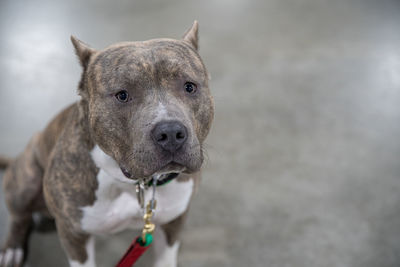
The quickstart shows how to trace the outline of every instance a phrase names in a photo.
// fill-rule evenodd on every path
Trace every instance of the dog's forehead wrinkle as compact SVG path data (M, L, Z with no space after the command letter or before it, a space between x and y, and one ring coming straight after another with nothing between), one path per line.
M99 91L117 90L124 87L137 88L146 89L144 88L162 87L167 88L173 82L180 80L185 80L199 83L202 85L207 83L207 73L198 55L194 55L193 51L184 46L173 43L163 41L159 42L157 41L150 47L144 47L139 43L128 43L111 47L97 54L90 67L90 72L89 76L94 82ZM100 88L98 84L104 84Z
M193 71L189 71L177 63L170 63L163 60L153 62L139 61L126 64L121 64L110 67L98 66L94 67L94 71L92 72L91 79L95 81L99 81L106 85L114 85L119 86L124 85L134 87L135 84L139 83L141 87L167 87L169 83L188 76L193 76ZM118 59L114 61L120 60Z

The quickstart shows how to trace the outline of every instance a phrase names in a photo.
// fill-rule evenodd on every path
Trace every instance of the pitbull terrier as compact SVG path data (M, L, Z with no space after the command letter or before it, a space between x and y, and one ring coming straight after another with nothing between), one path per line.
M177 266L177 254L179 246L179 233L184 222L192 195L199 180L199 171L203 161L203 143L209 131L213 117L213 100L208 85L209 76L198 52L198 25L196 21L181 40L169 39L156 39L140 42L125 42L112 45L103 50L96 50L72 36L71 39L83 69L78 89L81 99L58 114L41 133L36 134L31 140L23 153L13 160L1 159L0 166L7 167L3 181L5 196L10 215L10 225L7 238L0 255L0 266L21 266L26 257L28 237L37 214L54 218L59 238L71 266L95 266L94 241L93 235L114 233L130 228L139 229L143 226L142 213L136 196L135 187L138 182L151 179L154 174L161 175L159 183L170 182L158 187L156 193L157 207L154 220L157 226L154 236L155 259L154 267ZM151 190L145 190L146 202L151 196Z

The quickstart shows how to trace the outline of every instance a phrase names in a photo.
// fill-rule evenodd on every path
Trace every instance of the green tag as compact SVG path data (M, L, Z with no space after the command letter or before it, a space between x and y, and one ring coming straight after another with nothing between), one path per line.
M143 247L147 247L148 246L152 243L153 239L153 238L152 234L148 233L146 233L146 242L144 243L141 237L138 239L138 243Z

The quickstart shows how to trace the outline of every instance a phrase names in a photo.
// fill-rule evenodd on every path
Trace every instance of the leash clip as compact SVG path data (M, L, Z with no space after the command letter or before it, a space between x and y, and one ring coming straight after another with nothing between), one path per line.
M151 209L151 204L150 201L147 205L146 210L146 212L143 218L144 220L144 226L142 231L141 240L145 245L147 237L148 234L152 235L153 234L155 229L155 225L152 221L152 218L154 214L152 208ZM154 208L156 204L156 202L154 202Z
M148 203L146 207L146 211L143 217L144 221L144 226L142 232L141 240L144 244L146 243L146 239L148 234L152 235L153 234L155 229L155 225L152 221L152 219L154 215L157 203L155 197L157 182L160 176L155 176L157 175L153 176L153 181L152 185L153 187L152 198Z

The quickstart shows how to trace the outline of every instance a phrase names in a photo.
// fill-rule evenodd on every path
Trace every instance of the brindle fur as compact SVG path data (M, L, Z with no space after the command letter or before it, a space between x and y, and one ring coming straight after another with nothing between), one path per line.
M22 154L12 161L5 158L0 158L0 167L8 167L4 175L3 184L7 204L10 214L10 229L3 249L21 247L25 249L32 224L32 212L38 212L46 216L52 216L55 220L60 240L69 258L82 263L87 259L85 248L89 235L81 229L80 220L82 216L81 207L92 205L96 199L95 192L98 187L97 176L98 170L89 154L96 144L132 174L134 179L148 176L162 168L170 159L160 148L156 147L147 134L154 125L155 109L161 103L171 107L170 114L171 118L181 118L187 127L190 136L181 153L174 160L187 168L177 179L185 182L191 176L198 185L199 170L203 160L202 145L209 131L213 116L213 101L208 86L208 74L197 52L198 46L198 28L197 21L181 40L159 39L141 42L126 42L113 45L103 50L97 51L72 36L71 39L83 69L78 89L81 100L62 111L42 132L34 136ZM178 218L162 227L170 245L176 241L186 216L186 212ZM126 104L116 101L114 95L121 89L127 90L132 100ZM198 88L196 94L188 95L182 88L186 81L194 82Z

